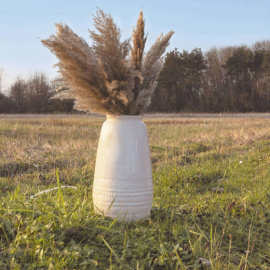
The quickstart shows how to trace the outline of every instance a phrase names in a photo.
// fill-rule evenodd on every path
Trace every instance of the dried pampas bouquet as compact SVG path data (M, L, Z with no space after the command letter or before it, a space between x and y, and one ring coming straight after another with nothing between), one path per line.
M75 109L113 115L137 115L142 114L151 101L151 96L155 88L158 74L162 67L162 56L166 48L173 33L173 31L159 37L147 53L144 56L144 48L147 37L144 32L145 21L143 19L143 12L141 11L138 19L136 28L133 29L132 38L133 47L130 44L130 39L120 42L121 33L119 29L115 24L111 16L98 9L94 18L94 24L97 31L90 31L90 36L94 42L91 48L84 39L79 37L67 26L60 23L56 24L58 34L50 36L47 40L42 40L43 45L47 47L56 55L59 60L58 66L61 74L59 91L54 98L67 99L75 99Z

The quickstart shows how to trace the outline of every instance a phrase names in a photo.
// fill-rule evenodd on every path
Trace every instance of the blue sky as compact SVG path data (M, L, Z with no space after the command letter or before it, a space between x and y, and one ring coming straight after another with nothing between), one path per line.
M72 30L91 44L88 33L88 29L93 29L93 15L98 7L111 14L115 22L122 31L123 39L129 38L132 31L132 26L136 24L137 18L141 9L143 9L148 35L146 50L150 47L161 33L166 33L171 29L175 31L167 51L177 48L180 52L184 49L189 51L196 47L205 52L214 46L218 47L244 44L251 45L257 41L270 39L270 0L264 0L154 0L143 1L139 0L127 1L118 0L4 0L0 0L0 68L4 69L3 87L5 91L19 75L25 79L36 71L43 71L52 80L57 74L57 69L52 67L58 61L53 54L41 44L40 40L45 39L56 32L54 23L59 22L67 24Z

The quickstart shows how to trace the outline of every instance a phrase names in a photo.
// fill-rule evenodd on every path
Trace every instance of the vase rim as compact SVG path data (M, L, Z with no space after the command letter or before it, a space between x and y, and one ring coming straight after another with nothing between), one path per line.
M122 120L141 120L142 118L142 116L140 115L107 115L106 117L108 118L106 119Z

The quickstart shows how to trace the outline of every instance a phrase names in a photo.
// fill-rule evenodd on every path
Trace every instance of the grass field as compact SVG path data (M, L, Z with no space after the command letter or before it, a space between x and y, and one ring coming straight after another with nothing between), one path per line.
M103 118L57 118L48 118L10 119L1 118L0 123L0 269L174 269L270 269L270 119L206 118L148 118L144 119L148 129L153 170L154 196L153 208L149 219L128 224L95 214L92 202L92 188L96 151ZM77 189L68 188L56 189L32 198L38 192L61 185L75 186Z

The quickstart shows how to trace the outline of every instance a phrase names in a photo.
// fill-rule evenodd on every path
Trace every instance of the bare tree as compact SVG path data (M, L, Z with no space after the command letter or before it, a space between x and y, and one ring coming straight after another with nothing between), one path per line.
M203 74L203 89L202 94L203 110L215 112L228 109L230 105L230 87L228 84L227 78L226 71L223 66L224 66L229 58L233 55L234 47L228 46L230 47L226 47L218 48L214 47L208 51L204 54L207 64L207 68Z
M3 90L2 87L3 79L4 69L2 68L0 68L0 92L1 94Z
M266 51L270 51L270 40L261 40L263 41L259 41L253 44L252 49L254 51L262 51L262 50Z
M15 105L15 111L13 112L20 113L25 113L26 111L27 104L26 89L26 82L19 77L18 76L16 80L11 86L10 93L10 97L12 101Z
M36 72L34 75L30 76L27 82L26 89L27 93L26 94L27 98L28 110L29 112L38 113L43 113L47 111L48 107L49 98L51 97L51 94L49 81L44 72Z

